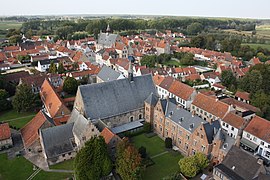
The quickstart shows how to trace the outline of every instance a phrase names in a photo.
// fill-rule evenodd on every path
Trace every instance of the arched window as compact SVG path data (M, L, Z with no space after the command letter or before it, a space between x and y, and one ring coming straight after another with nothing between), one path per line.
M142 119L143 117L143 115L141 114L139 114L139 119Z
M130 118L130 122L133 122L134 118L132 115Z

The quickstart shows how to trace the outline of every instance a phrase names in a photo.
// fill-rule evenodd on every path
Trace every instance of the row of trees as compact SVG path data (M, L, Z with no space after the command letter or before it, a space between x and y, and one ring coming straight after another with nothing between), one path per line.
M242 41L242 38L238 36L229 36L226 34L201 34L197 36L192 38L191 41L190 46L192 47L196 47L204 49L215 50L219 50L223 52L230 52L235 56L240 57L244 60L250 60L252 57L257 56L259 57L261 61L265 61L269 59L270 59L270 51L266 48L259 47L256 49L254 49L247 45L241 45Z
M76 179L83 180L91 179L92 180L98 180L104 177L109 175L112 171L113 167L113 163L110 158L106 144L104 138L99 136L100 137L93 137L88 141L86 142L84 147L77 153L75 160L75 173ZM126 179L133 180L140 179L141 175L141 156L138 151L133 145L129 143L128 139L124 139L117 144L115 165L116 171L121 177L122 179Z
M190 53L178 52L177 52L173 54L160 54L159 56L155 55L145 55L141 60L141 65L145 65L148 67L155 67L159 64L165 64L170 61L173 59L171 58L175 58L176 61L179 61L180 64L185 66L186 65L193 65L197 63L194 60L194 55Z

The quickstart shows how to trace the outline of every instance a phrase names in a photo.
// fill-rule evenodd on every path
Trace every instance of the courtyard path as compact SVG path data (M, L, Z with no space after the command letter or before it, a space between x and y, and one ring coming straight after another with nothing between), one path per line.
M150 157L150 158L154 159L153 158L161 156L169 152L167 151L165 151L161 153Z
M37 115L30 115L28 116L24 116L17 118L9 119L5 120L1 120L4 122L8 122L17 120L29 117L33 117Z

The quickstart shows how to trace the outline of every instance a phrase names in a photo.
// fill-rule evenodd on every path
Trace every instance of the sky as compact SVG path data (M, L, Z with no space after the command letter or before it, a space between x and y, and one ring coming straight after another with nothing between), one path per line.
M52 15L75 14L117 14L140 15L163 15L186 16L220 17L254 18L257 19L261 18L270 19L270 0L75 0L71 1L65 0L47 0L43 1L35 0L14 0L10 1L6 0L1 0L0 4L1 8L0 12L0 16L21 15Z

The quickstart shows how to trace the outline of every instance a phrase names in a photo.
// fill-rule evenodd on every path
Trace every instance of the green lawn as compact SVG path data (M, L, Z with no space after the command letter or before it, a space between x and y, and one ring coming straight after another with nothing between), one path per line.
M168 152L168 153L160 155L160 156L153 157L152 159L155 163L154 165L147 167L143 174L143 179L148 180L155 180L160 179L176 172L179 170L178 161L183 157L180 153L176 152ZM164 141L160 138L156 136L149 138L147 137L143 134L142 134L132 138L132 141L137 148L141 146L147 147L146 148L147 154L151 157L159 154L163 152L166 152L165 145Z
M7 111L0 114L0 122L3 121L12 120L10 119L16 119L16 120L10 121L8 122L10 126L11 126L15 127L14 126L18 128L21 128L26 124L35 116L36 112L29 112L19 113L14 110L9 110L11 111ZM18 119L15 118L20 118Z
M5 22L0 21L0 30L13 29L19 29L22 25L22 23L21 22L9 21L3 21Z
M266 49L270 50L270 44L258 44L246 43L241 44L244 45L248 45L252 48L257 49L259 46L263 48L268 48Z
M50 166L50 169L58 169L69 170L73 170L74 169L73 162L74 164L74 159L70 159L72 160L68 160L58 164Z
M132 137L132 140L135 146L136 147L138 148L142 146L146 147L147 151L147 153L149 156L153 156L161 153L165 151L165 144L163 140L157 136L156 136L149 138L146 137L145 134L142 134L134 137Z
M17 157L8 161L7 156L6 154L0 154L0 180L11 180L26 179L34 172L33 169L33 165L23 157ZM72 176L72 174L70 173L60 173L50 172L40 171L34 178L34 180L48 180L46 179L55 180L59 180L68 178Z
M170 67L174 66L178 67L181 66L181 62L180 64L179 62L174 60L172 60L162 63L167 66L171 66Z

